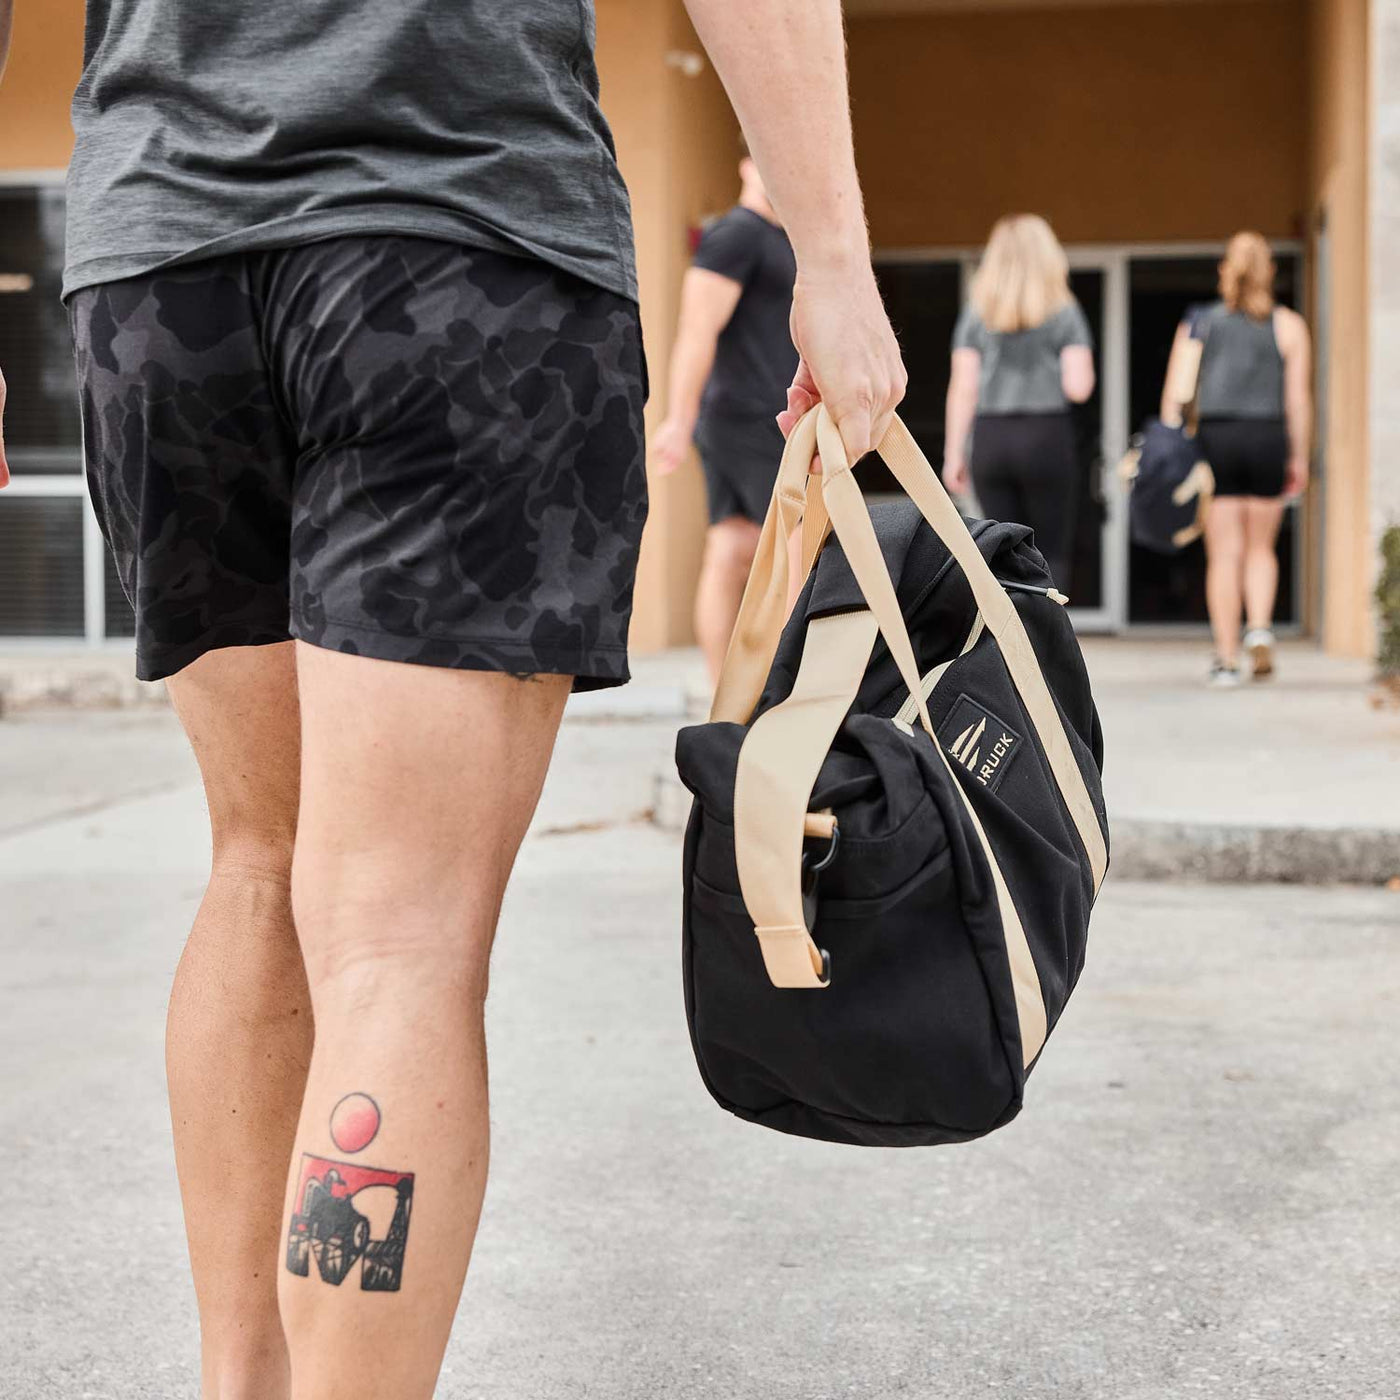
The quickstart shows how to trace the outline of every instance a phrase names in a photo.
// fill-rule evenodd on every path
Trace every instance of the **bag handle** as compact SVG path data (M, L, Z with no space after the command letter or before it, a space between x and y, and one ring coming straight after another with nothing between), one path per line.
M786 614L788 569L786 539L802 518L806 493L800 488L816 447L822 455L821 501L904 682L918 702L919 721L934 736L913 651L863 496L851 473L841 437L824 403L799 419L785 449L755 561L712 707L711 719L747 723L766 683ZM1107 848L1096 812L1061 719L1021 619L1004 588L993 575L962 518L907 427L897 416L877 449L892 474L963 570L985 625L994 638L1043 749L1087 855L1096 893L1107 870Z

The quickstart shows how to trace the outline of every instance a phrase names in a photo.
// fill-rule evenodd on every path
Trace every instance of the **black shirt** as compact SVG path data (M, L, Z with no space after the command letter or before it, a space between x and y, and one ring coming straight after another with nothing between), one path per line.
M741 205L710 224L702 234L693 265L739 282L744 290L729 322L720 334L714 366L702 399L701 418L773 418L786 407L786 395L799 359L791 340L790 319L797 261L784 229Z

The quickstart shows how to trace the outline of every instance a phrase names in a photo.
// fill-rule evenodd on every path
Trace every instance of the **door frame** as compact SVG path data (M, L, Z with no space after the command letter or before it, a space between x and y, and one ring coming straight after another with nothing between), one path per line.
M1071 269L1100 271L1104 278L1104 304L1099 359L1102 428L1101 432L1102 492L1106 507L1102 536L1102 604L1094 608L1069 608L1076 628L1082 632L1171 631L1195 635L1206 629L1206 623L1128 623L1129 580L1129 541L1127 497L1116 478L1117 466L1126 452L1134 429L1129 419L1130 324L1129 269L1134 258L1220 258L1226 250L1226 240L1169 242L1075 243L1064 245ZM982 246L930 246L880 247L874 252L878 261L959 263L964 301L967 297L968 285L983 252ZM1274 252L1300 259L1300 287L1307 285L1308 265L1306 244L1300 239L1270 239ZM1301 567L1295 571L1295 588L1303 589ZM1298 544L1301 565L1305 543L1300 529Z

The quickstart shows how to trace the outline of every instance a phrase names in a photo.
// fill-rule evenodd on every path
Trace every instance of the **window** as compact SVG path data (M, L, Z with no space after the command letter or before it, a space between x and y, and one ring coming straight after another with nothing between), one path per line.
M133 634L132 614L116 582L112 561L90 519L84 499L80 417L67 314L60 297L64 249L64 195L60 183L0 186L0 359L9 389L5 421L7 452L14 480L0 496L0 637L99 639Z

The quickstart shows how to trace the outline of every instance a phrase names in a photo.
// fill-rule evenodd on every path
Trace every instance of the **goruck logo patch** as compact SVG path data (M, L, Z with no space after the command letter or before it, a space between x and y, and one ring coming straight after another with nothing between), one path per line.
M959 696L940 729L939 738L951 758L971 774L978 783L990 790L995 790L1024 743L1020 735L980 704L964 694Z

